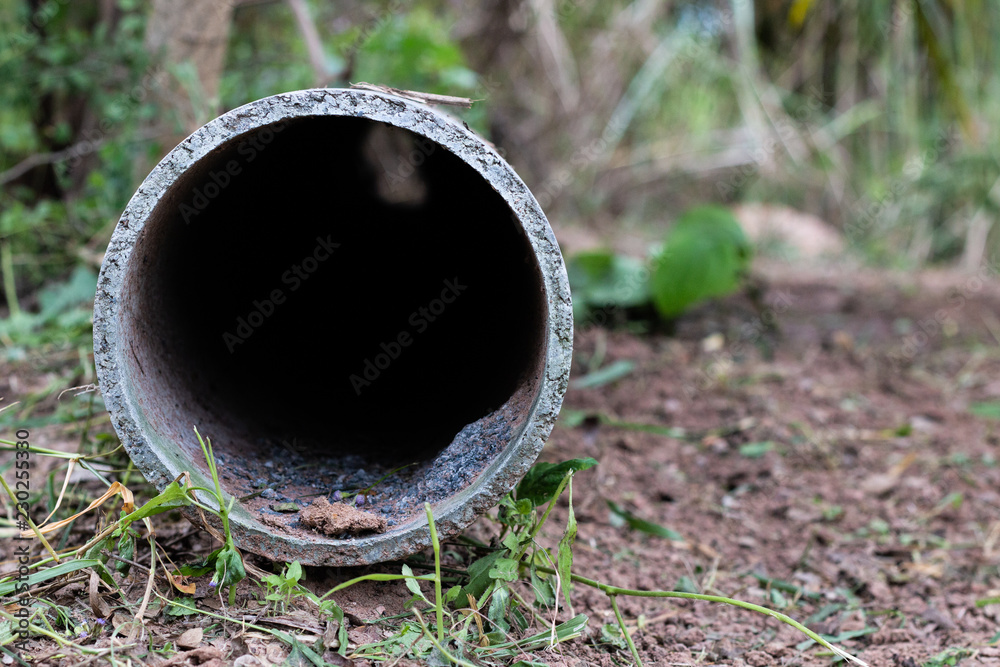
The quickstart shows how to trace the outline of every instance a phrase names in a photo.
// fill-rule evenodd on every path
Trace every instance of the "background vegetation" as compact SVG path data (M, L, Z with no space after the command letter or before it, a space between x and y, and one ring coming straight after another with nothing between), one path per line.
M0 363L32 368L31 386L12 387L22 403L0 413L0 425L73 424L81 455L95 458L113 436L93 436L101 398L93 392L54 401L63 388L94 382L90 309L104 248L126 202L154 163L187 134L223 111L271 94L314 86L344 86L360 81L477 99L471 110L451 110L503 151L539 199L562 240L581 234L608 247L574 255L568 262L578 316L614 321L614 308L645 317L674 318L692 303L731 291L745 278L753 251L728 208L748 201L782 205L817 216L836 230L859 261L910 270L936 263L992 275L1000 233L1000 165L997 155L1000 109L1000 4L986 0L499 0L487 4L448 0L321 2L317 0L0 0ZM519 508L510 497L496 519L510 542L492 558L514 563L479 573L492 591L506 590L540 526L536 510L558 497L561 486ZM637 369L630 359L604 363L606 340L601 332L577 389L611 384ZM332 618L344 611L309 597L298 584L303 572L293 566L261 578L275 604L305 598ZM490 597L489 623L525 629L512 610L554 607L560 591L541 587L551 604L524 603L474 590L481 606ZM231 586L235 547L227 542L204 567L217 569L214 585ZM611 512L634 529L672 541L674 533L613 506ZM442 618L441 571L434 576L393 575L438 584L433 602L414 590ZM438 648L420 616L409 637L429 653ZM743 443L739 455L756 460L775 449L772 440ZM637 656L627 634L608 624L605 638ZM555 568L531 559L530 576L570 572L564 561ZM638 426L580 413L578 425ZM120 452L107 468L125 468L123 485L135 471ZM579 579L611 597L635 593ZM51 474L45 492L51 506L60 493ZM638 424L649 432L673 437L682 431ZM135 541L125 523L115 538ZM73 499L80 508L90 502L83 491ZM567 639L580 629L572 623L562 628ZM701 224L714 225L715 235L698 231ZM565 533L576 535L572 512ZM850 348L843 335L830 345ZM898 320L901 336L913 322Z
M11 314L48 281L64 279L79 265L93 272L118 214L151 164L189 130L230 108L270 94L315 85L365 81L479 99L467 121L505 151L559 226L582 225L608 236L646 229L663 230L677 213L695 202L779 201L817 215L840 228L859 252L879 262L904 266L962 260L971 268L989 255L1000 196L996 152L1000 98L998 83L1000 6L986 0L811 0L596 2L566 0L504 1L484 6L453 1L319 3L305 7L319 41L319 61L310 50L291 2L238 0L222 28L226 39L221 62L154 58L147 47L157 32L154 8L137 0L73 3L66 0L1 0L0 10L0 214L4 299ZM185 114L157 91L178 90L191 107Z

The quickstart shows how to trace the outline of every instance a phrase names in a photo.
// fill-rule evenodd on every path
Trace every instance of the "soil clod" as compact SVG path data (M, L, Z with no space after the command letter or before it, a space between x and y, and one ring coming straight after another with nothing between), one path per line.
M387 523L384 517L357 509L350 505L339 502L331 504L325 497L320 497L302 511L301 518L302 524L320 531L327 535L336 536L346 533L353 535L357 535L369 533L384 533L387 528Z

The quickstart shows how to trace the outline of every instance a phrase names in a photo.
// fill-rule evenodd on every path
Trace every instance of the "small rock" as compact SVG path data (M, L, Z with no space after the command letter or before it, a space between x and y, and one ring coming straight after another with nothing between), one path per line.
M179 647L186 649L193 649L201 645L203 637L203 628L192 628L187 630L178 637L176 642Z
M702 339L701 344L703 352L710 353L720 351L725 346L725 338L723 334L719 333L714 333Z

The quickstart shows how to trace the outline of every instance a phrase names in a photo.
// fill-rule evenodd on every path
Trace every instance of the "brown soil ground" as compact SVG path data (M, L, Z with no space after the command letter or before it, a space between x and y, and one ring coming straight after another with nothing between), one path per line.
M577 333L574 378L585 374L592 359L636 361L636 370L622 380L594 389L570 389L562 419L541 458L552 461L591 455L601 463L574 479L574 506L580 526L573 571L620 587L673 590L682 580L697 590L776 607L827 635L865 631L841 644L874 666L1000 665L1000 603L977 607L976 601L1000 595L1000 422L971 415L970 405L1000 400L1000 284L952 274L892 275L870 271L775 266L761 269L767 304L761 311L741 296L697 309L681 322L674 337L592 329ZM647 665L826 665L831 657L797 647L805 637L777 621L738 608L702 602L620 598L624 617L641 625L633 637ZM628 665L630 654L601 641L600 625L615 621L607 597L578 584L573 591L573 612L590 614L590 636L533 656L553 666ZM350 619L370 619L398 612L409 596L402 584L390 582L357 586L340 597ZM255 655L261 665L279 663L287 653L258 633L247 635L239 646L221 637L218 624L203 641L202 653L177 664L228 663L232 647ZM157 539L183 562L212 548L208 538L189 524L164 518L157 525ZM610 514L606 500L682 534L683 543L631 530ZM153 633L165 640L212 619L166 619L159 616ZM309 568L309 585L319 591L360 571ZM63 605L89 610L85 581L52 594ZM565 501L554 511L541 540L554 546L566 521ZM79 436L52 427L37 431L49 447L61 438L72 448ZM350 639L361 644L381 637L378 625L352 628ZM620 423L674 428L673 437L640 431ZM201 581L195 596L206 608L219 605ZM470 532L488 540L496 528L482 519ZM26 376L22 368L21 386L53 381ZM290 617L287 628L308 625L308 619ZM10 556L10 540L4 540L0 557Z

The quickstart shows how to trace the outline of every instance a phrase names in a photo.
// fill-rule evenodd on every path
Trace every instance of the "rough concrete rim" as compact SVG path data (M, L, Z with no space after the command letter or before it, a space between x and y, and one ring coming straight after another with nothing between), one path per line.
M573 343L573 324L570 291L562 255L551 228L538 202L512 168L491 146L450 115L395 95L355 89L310 89L270 96L235 109L207 123L173 149L149 174L132 197L114 231L99 275L94 312L94 353L99 384L117 434L136 465L157 488L162 489L181 472L170 458L150 446L143 426L147 422L127 389L124 356L128 343L118 338L119 306L130 255L143 228L157 204L180 175L219 145L269 124L296 117L335 116L362 117L412 131L439 144L476 170L505 200L530 241L542 278L548 312L545 359L538 394L521 430L472 484L431 508L441 537L457 534L499 501L531 467L551 432L568 385ZM267 557L316 565L357 566L398 559L425 549L431 544L428 522L422 516L387 533L351 539L313 541L277 534L237 505L230 522L237 542ZM196 482L207 482L193 465L190 470Z

